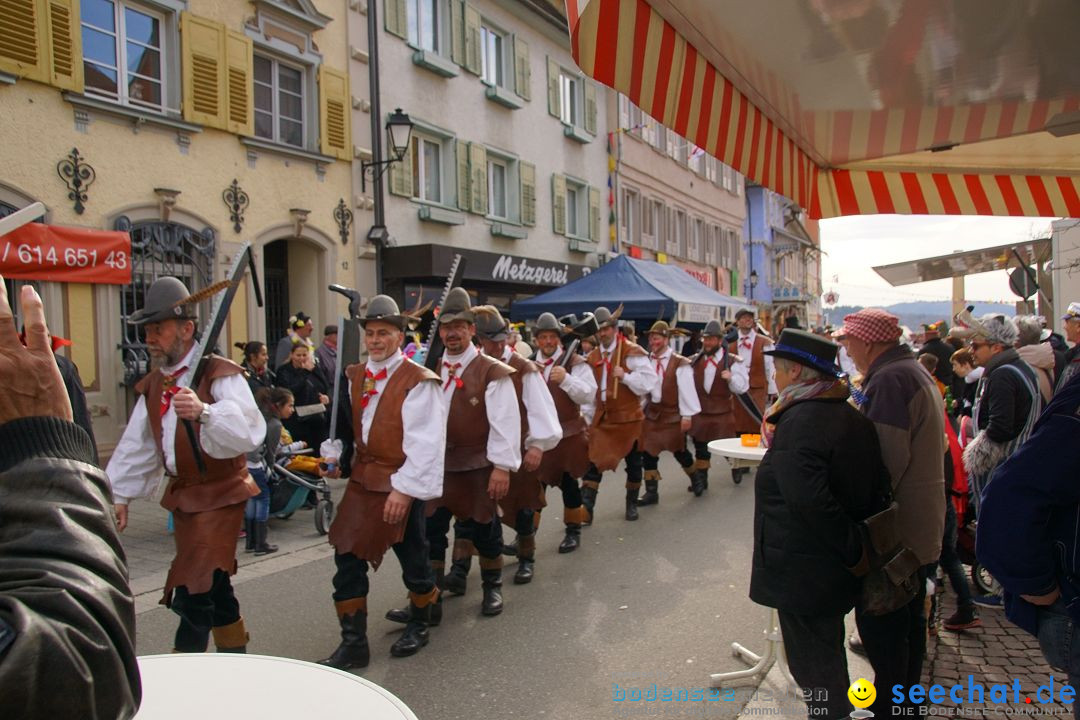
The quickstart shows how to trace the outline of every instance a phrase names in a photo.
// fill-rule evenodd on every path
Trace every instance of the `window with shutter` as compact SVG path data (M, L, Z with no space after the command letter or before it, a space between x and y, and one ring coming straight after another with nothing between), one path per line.
M350 106L348 77L344 73L322 65L319 69L320 115L320 125L321 151L325 154L347 161L351 160L351 139L348 110Z
M534 226L536 222L536 170L535 165L522 162L520 166L521 186L521 223L528 226Z
M228 73L228 129L232 132L249 136L254 134L253 96L254 91L253 72L253 42L242 34L229 31L226 38Z
M41 5L40 0L6 0L3 5L2 14L0 18L0 71L7 72L26 79L47 82L49 77L47 57L48 40L45 19L40 15Z
M465 24L465 36L464 40L465 54L465 69L475 75L480 75L482 67L481 31L481 19L480 14L476 8L466 2L464 12Z
M389 188L390 194L408 198L413 197L414 157L414 148L418 142L415 135L401 160L390 164L389 169L390 179Z
M561 88L560 84L561 72L561 68L549 57L547 61L548 101L548 108L549 114L557 118L561 118L562 114L561 105Z
M451 61L462 67L466 64L465 45L465 4L463 0L450 0L449 10L450 54Z
M79 27L77 0L49 0L48 6L49 14L49 38L51 45L51 81L54 86L78 92L83 92L83 69L80 59L82 55L81 34Z
M471 210L470 187L470 177L471 179L469 160L468 143L460 140L455 142L455 153L457 169L457 206L459 210L467 211Z
M589 81L583 81L584 107L584 112L583 125L586 132L595 135L597 128L597 90L595 84Z
M557 174L553 174L552 179L552 198L553 220L553 230L555 234L563 235L567 234L567 206L566 201L567 189L566 180L564 176Z
M224 63L225 27L221 24L184 12L181 15L181 33L183 41L183 56L182 71L184 88L183 115L185 120L221 129L227 129L224 110L226 90ZM96 82L91 76L91 68L87 65L86 74L88 92ZM84 34L84 47L90 46L90 39ZM102 71L103 82L108 81L109 75ZM84 14L84 29L87 20Z
M600 242L601 238L601 194L598 188L590 187L588 190L588 236L591 241L596 242Z
M81 7L82 72L85 78L86 93L103 97L121 104L162 112L166 111L169 90L166 86L165 45L166 15L134 2L113 2L109 0L83 0ZM201 35L201 27L191 32L199 34L200 58L205 53L215 65L220 63L224 50L224 27L214 23L206 38ZM224 92L215 82L212 94L218 99ZM215 109L214 118L221 119Z
M481 143L470 143L470 167L471 175L470 190L471 212L481 215L487 214L488 208L487 161L486 149Z
M527 42L518 36L514 36L513 40L514 50L515 93L527 101L531 98L531 70L529 60L529 47Z
M384 24L386 31L403 39L407 39L408 35L408 26L406 6L406 0L385 0L384 5Z

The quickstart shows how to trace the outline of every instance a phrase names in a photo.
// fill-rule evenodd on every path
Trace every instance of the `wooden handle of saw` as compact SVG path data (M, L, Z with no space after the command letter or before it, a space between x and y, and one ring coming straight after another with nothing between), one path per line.
M615 368L621 366L621 354L623 341L621 335L617 336L617 347L615 353L615 361L612 367L612 375ZM612 395L612 399L617 399L620 382L619 378L613 375L614 381Z

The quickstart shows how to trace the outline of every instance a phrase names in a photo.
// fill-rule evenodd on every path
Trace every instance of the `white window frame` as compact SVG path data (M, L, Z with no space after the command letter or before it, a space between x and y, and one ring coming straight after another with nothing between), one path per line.
M560 96L560 119L564 124L577 127L582 127L584 123L584 88L583 79L576 73L560 68L559 86Z
M448 163L450 152L451 139L415 128L412 137L412 157L413 167L408 169L413 175L413 199L421 202L448 207L451 203L452 198L448 195ZM423 143L428 143L435 146L438 150L439 165L438 184L438 198L425 197L426 185L424 181L427 176L423 148ZM456 163L453 169L456 175Z
M490 86L508 89L513 89L513 78L514 66L509 53L513 52L511 34L484 19L481 23L480 34L481 80ZM494 60L489 56L489 38L496 38L500 41L498 46L502 50ZM502 74L501 82L497 76L493 78L489 76L493 68Z
M720 245L719 239L722 231L718 225L710 224L707 228L706 244L704 250L704 263L708 266L724 267L718 252Z
M256 132L255 137L289 147L309 148L311 144L310 139L309 104L312 100L309 88L309 68L295 62L289 62L269 53L255 52L253 58L252 85L266 85L255 79L254 63L260 59L271 63L271 94L272 108L270 112L272 127L272 137L264 137ZM300 99L301 115L300 119L301 141L299 145L286 141L281 137L280 124L280 92L295 94L290 91L280 89L279 84L280 66L299 72L300 79ZM260 114L265 114L264 110L259 109L254 98L252 103L253 121ZM298 121L292 118L286 118L294 123Z
M686 245L686 212L682 208L672 207L668 215L669 232L665 240L665 252L669 255L677 257L684 257Z
M733 169L725 163L722 167L722 179L721 184L722 188L731 192L733 191L734 181L733 173L734 173Z
M641 228L641 195L636 189L624 188L622 210L620 221L620 230L622 234L622 241L631 245L642 245Z
M686 258L697 263L701 263L703 247L705 243L705 223L703 218L689 218L689 224L686 248Z
M406 33L409 44L418 49L445 57L450 57L449 18L449 4L444 0L406 0ZM426 47L421 36L421 28L423 17L423 10L428 4L434 9L433 42L434 47Z
M574 178L566 177L566 195L565 199L566 219L566 233L568 237L585 240L589 239L589 188L587 184ZM575 198L574 205L574 213L571 212L571 196L572 192Z
M520 163L516 157L502 153L491 148L487 148L488 215L489 219L520 224L521 209ZM505 215L499 215L494 212L494 180L493 165L500 165L504 170L504 185Z
M117 75L117 94L113 95L84 83L84 93L126 106L157 113L179 113L178 98L174 97L177 92L173 88L170 66L177 64L177 44L172 40L175 29L175 17L158 9L130 0L113 0L115 30L111 31L91 24L80 16L80 37L85 27L114 38L114 46L117 67L107 66L84 55L79 61L115 71ZM158 22L159 45L156 49L159 54L160 66L160 79L138 75L152 82L159 82L161 86L161 104L157 105L129 97L128 74L135 75L128 70L127 43L144 44L127 38L125 10L129 8L134 11L151 17Z

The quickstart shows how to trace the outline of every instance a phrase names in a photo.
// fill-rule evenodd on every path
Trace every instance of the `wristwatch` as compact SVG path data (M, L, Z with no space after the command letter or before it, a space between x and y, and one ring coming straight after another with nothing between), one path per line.
M209 403L204 403L200 414L196 421L201 424L206 424L209 420L211 415Z

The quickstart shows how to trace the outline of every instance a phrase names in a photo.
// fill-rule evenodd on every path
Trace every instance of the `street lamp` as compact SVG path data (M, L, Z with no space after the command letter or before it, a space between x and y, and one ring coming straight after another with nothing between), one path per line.
M369 170L373 180L382 176L391 163L401 161L409 147L412 131L414 126L409 116L398 107L389 117L385 126L388 142L393 156L383 160L376 157L370 162L361 162L362 192L366 192L366 181ZM374 157L378 153L373 153Z
M758 274L756 270L752 270L749 276L749 280L751 291L755 289L758 283Z

